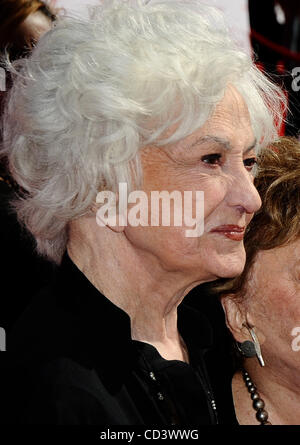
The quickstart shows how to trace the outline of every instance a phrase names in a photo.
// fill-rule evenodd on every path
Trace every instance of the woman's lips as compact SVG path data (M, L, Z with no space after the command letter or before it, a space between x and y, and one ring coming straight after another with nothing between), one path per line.
M230 239L236 241L242 241L244 237L245 231L245 227L241 227L236 225L222 225L222 226L215 227L217 228L211 230L211 233L220 233L220 234L225 236Z

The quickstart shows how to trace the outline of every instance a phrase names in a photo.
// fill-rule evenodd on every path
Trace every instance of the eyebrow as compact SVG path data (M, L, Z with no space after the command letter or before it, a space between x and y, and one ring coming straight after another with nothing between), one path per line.
M200 143L204 143L208 141L212 141L217 143L221 145L227 150L232 150L232 147L229 141L226 139L218 137L218 136L207 135L197 139L189 148L191 148L196 145ZM245 149L243 153L245 154L254 149L257 143L257 139L255 139L251 145L247 148Z

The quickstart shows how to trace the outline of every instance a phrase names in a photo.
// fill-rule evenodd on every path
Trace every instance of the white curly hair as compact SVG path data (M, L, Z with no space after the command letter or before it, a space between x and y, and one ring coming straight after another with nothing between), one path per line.
M58 263L66 248L69 222L89 212L99 190L105 188L115 191L119 182L127 182L129 187L141 185L142 175L139 159L139 148L151 143L162 146L185 137L203 125L222 97L228 83L233 84L242 95L248 107L255 135L260 144L267 144L277 136L285 102L283 93L257 69L249 56L237 48L230 37L221 14L215 9L196 0L156 0L152 1L132 0L119 1L103 0L100 5L92 9L88 20L64 17L58 20L55 28L43 36L29 58L18 61L9 66L14 78L13 86L8 95L2 123L3 139L1 153L7 160L11 175L26 192L15 203L18 218L34 236L39 253ZM165 130L176 122L176 131L168 138L163 137Z

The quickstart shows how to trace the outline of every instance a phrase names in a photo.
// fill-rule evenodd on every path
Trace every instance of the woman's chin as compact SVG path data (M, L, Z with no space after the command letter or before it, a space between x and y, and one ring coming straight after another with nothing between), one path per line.
M245 251L234 257L228 257L227 259L223 259L218 265L216 269L218 269L216 271L218 278L233 278L239 276L243 272L245 265L246 258Z

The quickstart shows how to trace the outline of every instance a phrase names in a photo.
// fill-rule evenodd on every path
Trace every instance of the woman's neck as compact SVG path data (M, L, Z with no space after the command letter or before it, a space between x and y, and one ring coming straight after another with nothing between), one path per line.
M300 421L300 413L299 409L300 403L300 388L295 386L295 382L288 383L288 379L285 379L267 367L261 369L258 364L254 366L246 367L252 381L256 387L260 397L265 403L265 410L268 414L268 421L273 425L299 425ZM232 383L232 389L236 415L238 422L242 425L256 425L260 424L256 418L256 412L252 405L252 400L243 380L242 372L239 372L234 375Z
M131 333L133 339L145 342L153 345L163 357L169 360L177 360L187 361L187 356L183 341L180 336L177 327L177 309L183 298L197 283L190 284L186 279L180 279L180 274L166 272L160 269L153 259L142 252L136 252L124 243L120 245L114 243L94 250L91 246L80 242L80 248L75 244L69 245L68 250L69 256L78 267L98 290L117 306L126 312L131 320Z

